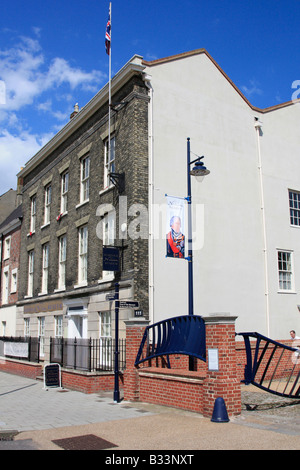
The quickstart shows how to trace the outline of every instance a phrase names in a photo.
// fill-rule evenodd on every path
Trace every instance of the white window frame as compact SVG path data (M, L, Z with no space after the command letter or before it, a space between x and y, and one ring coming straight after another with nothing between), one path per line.
M9 268L8 266L4 268L3 273L3 280L2 297L2 304L8 304L9 296Z
M81 159L81 164L80 185L80 202L81 204L86 202L89 201L89 189L90 167L90 156L88 155Z
M40 343L40 349L39 347L40 357L44 357L45 353L45 316L41 316L39 317L38 318L38 335Z
M87 283L88 260L88 227L89 226L85 225L80 227L78 232L79 236L78 257L78 284L81 285L86 285Z
M69 179L69 172L67 171L61 175L61 214L65 214L67 213L68 205L68 199Z
M290 293L288 292L295 293L294 274L293 251L289 250L285 250L277 249L277 258L278 280L278 291L282 293Z
M28 288L27 293L28 297L32 297L33 295L33 286L34 268L34 250L32 250L28 252Z
M56 338L62 338L63 336L63 315L56 315L55 318L55 331L54 333Z
M45 188L44 210L44 225L48 225L50 222L50 213L51 205L52 193L52 189L51 184L48 184Z
M289 189L289 201L290 221L290 225L294 227L300 227L300 192L298 191L293 190Z
M42 287L41 293L44 294L48 293L48 288L49 268L49 252L50 248L48 243L42 246L42 284L41 289Z
M24 337L26 337L30 336L30 317L26 317L25 319L24 317Z
M3 260L9 259L10 258L11 248L11 236L7 236L4 241L4 255Z
M103 312L99 312L99 329L100 349L100 353L99 357L101 366L111 367L112 365L112 324L112 316L110 311L105 311Z
M33 233L35 232L36 224L36 195L35 195L31 197L31 208L30 225L30 232Z
M60 237L58 241L59 245L59 257L58 264L59 262L58 269L58 289L60 290L64 290L65 288L66 272L67 250L67 239L66 235L64 235Z
M109 175L110 173L114 173L115 171L115 136L110 137L110 156L109 153L109 142L108 138L105 142L104 161L104 189L113 186L113 185L110 180Z
M15 293L17 292L18 274L18 268L16 268L12 270L11 275L11 293Z

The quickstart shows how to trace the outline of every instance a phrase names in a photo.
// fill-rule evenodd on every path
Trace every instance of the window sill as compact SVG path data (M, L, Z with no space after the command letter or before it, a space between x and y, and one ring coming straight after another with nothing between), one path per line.
M108 275L107 277L102 278L98 280L98 284L100 284L108 282L113 281L115 278L114 274L110 274L112 275Z
M280 294L297 294L297 292L293 290L278 290L277 293Z
M99 194L100 196L112 190L113 188L114 190L114 185L110 185L112 186L109 186L99 191Z
M76 285L74 285L74 289L76 289L88 286L88 282L87 281L83 281L85 282L82 282Z
M43 296L48 294L48 292L42 292L37 294L39 295L37 296Z
M56 219L58 223L64 216L66 216L68 213L68 211L66 211L64 212L59 214Z
M54 293L57 293L66 291L66 287L64 286L65 287L61 287L54 290Z
M27 235L27 238L29 238L35 234L35 230L31 232L30 231Z
M50 222L47 223L41 226L41 230L49 226L50 226Z
M75 206L76 208L77 209L86 204L89 203L89 199L88 199L84 201Z

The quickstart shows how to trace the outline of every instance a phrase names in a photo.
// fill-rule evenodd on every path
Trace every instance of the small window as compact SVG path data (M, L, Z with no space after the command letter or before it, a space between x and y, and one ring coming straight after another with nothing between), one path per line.
M66 172L61 176L61 214L63 214L67 212L68 200L68 196L69 178L69 174L70 173Z
M28 253L28 296L31 297L33 296L33 284L34 266L34 252L33 250Z
M110 138L110 153L109 150L109 140L107 139L105 143L105 156L104 160L105 164L104 171L104 188L111 186L111 182L109 176L110 173L114 173L115 171L115 137Z
M49 244L45 244L44 246L43 244L42 259L42 293L47 293L48 291L48 281L49 261Z
M13 270L12 269L11 278L11 293L16 293L17 291L17 280L18 270L17 268Z
M298 226L300 226L300 192L296 192L291 190L289 192L289 199L290 217L290 221L291 225Z
M4 245L4 260L9 258L10 257L11 245L11 236L9 236L5 238Z
M88 156L81 160L81 177L80 198L80 203L82 203L88 200L89 198L89 187L90 167L90 157Z
M87 278L88 256L88 226L84 226L79 229L79 251L78 274L78 283L81 284L87 282Z
M51 197L51 185L48 185L45 189L45 198L44 217L44 223L45 225L49 223L50 223L50 215Z
M278 267L279 289L281 291L293 291L294 289L293 273L292 252L288 251L278 251Z
M63 338L63 316L61 315L57 315L59 316L55 316L55 337L61 338L62 336Z
M25 337L29 337L30 335L30 318L28 317L29 318L24 318L24 335Z
M2 300L2 304L6 304L8 303L9 293L9 269L10 268L6 267L3 273L3 289L2 294L3 292Z
M35 230L36 224L36 196L33 196L31 199L31 210L30 227L30 231L32 234Z
M65 285L66 267L66 247L67 241L66 236L62 236L59 240L59 258L58 279L58 288L61 289L65 289Z

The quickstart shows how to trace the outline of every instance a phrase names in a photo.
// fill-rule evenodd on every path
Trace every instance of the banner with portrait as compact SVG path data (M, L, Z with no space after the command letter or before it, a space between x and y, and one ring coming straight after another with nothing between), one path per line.
M184 233L185 221L185 211L186 207L185 200L182 198L170 196L166 196L167 198L167 205L166 228L166 257L182 259L186 258L185 257L185 237Z

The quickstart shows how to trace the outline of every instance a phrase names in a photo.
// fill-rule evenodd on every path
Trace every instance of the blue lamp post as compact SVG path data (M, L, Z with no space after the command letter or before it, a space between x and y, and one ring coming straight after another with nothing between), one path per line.
M201 161L205 156L198 157L194 160L190 162L190 138L187 138L187 184L188 194L187 198L188 204L188 266L188 289L189 287L188 300L189 298L188 305L189 305L188 310L189 315L194 315L193 294L193 262L192 239L192 214L191 205L192 201L191 194L191 175L196 177L196 180L201 181L203 180L204 176L209 174L211 172L203 165L205 164ZM193 163L195 165L192 169L190 168Z

